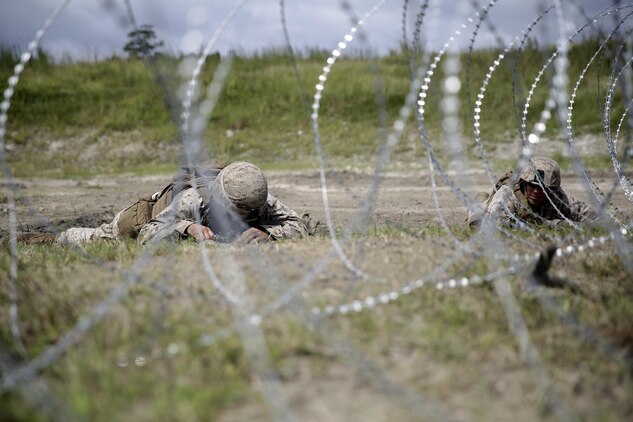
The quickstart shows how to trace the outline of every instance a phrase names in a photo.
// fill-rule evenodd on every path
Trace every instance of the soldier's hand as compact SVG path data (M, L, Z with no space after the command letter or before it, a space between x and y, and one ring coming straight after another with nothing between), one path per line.
M244 231L240 236L239 241L242 243L255 243L266 242L270 240L271 236L267 233L254 227L252 227Z
M186 233L190 236L194 237L198 241L212 240L214 233L209 227L203 225L194 223L189 226L186 230Z

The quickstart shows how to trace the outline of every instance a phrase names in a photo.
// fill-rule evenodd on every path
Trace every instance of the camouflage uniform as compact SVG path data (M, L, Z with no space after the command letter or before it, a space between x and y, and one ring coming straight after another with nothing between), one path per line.
M267 183L263 173L254 165L244 162L235 162L222 169L216 178L204 183L205 189L190 187L181 191L158 213L155 207L150 218L144 219L138 235L138 241L144 244L151 241L165 239L179 239L187 237L187 227L197 222L209 227L214 233L214 240L225 241L235 240L244 231L251 227L255 227L267 233L274 239L298 237L307 234L306 226L296 213L273 196L268 194ZM122 239L126 233L119 233L127 224L125 212L137 204L118 212L111 223L101 225L99 228L71 228L60 234L57 240L63 243L73 243L77 244L101 238L110 239Z
M205 206L197 190L193 188L189 188L177 195L169 206L154 218L144 225L139 234L138 240L144 244L150 241L164 239L176 239L187 237L186 232L187 228L198 220L206 223L214 232L228 240L232 240L239 233L224 230L214 227L214 217L211 209ZM269 194L267 200L257 219L251 222L245 222L248 226L261 228L276 239L298 237L306 234L306 228L296 212L280 202L277 198Z
M496 191L492 196L488 195L486 200L480 205L483 211L469 212L468 221L469 226L474 227L479 226L484 218L492 218L504 225L513 226L518 221L534 224L544 224L555 226L564 219L579 222L596 218L596 214L587 204L574 198L563 190L560 186L560 169L555 161L548 158L534 156L519 176L519 180L514 184L499 182L496 187ZM544 202L538 205L530 204L525 192L526 183L538 184L545 188L547 196ZM505 177L506 182L511 180L508 173Z

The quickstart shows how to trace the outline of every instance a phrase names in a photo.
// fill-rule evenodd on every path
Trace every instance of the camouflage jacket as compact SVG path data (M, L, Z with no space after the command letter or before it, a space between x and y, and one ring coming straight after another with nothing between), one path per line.
M138 239L142 244L163 239L178 239L187 237L186 231L189 226L197 221L204 223L226 240L237 237L240 233L218 233L214 228L213 216L205 205L201 196L195 188L188 188L179 193L168 206L141 228ZM280 202L277 198L269 194L266 204L256 220L244 225L245 228L256 227L269 233L274 239L299 237L307 234L306 227L296 212Z
M579 222L595 218L596 214L588 205L581 201L577 200L560 188L555 189L548 193L551 200L546 199L545 203L537 207L530 205L517 182L514 186L508 185L503 185L497 191L486 203L485 215L489 217L494 218L502 224L509 225L514 225L517 218L526 222L536 224L542 224L547 221L552 221L568 219L575 222Z

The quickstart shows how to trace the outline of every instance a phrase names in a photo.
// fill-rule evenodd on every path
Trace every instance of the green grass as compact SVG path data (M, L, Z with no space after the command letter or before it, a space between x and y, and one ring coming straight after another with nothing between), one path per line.
M257 416L266 415L259 388L260 380L238 333L232 332L204 346L199 339L234 326L234 315L208 278L197 248L190 242L157 248L143 268L137 261L147 250L131 240L121 243L97 242L80 251L60 246L19 244L18 285L20 331L30 359L47 349L99 303L131 271L140 271L141 280L82 341L40 375L47 385L72 412L88 420L218 420L227 412L247 408ZM477 420L501 420L520 411L517 420L542 419L543 400L519 354L504 313L492 284L439 290L429 285L388 304L331 318L317 327L288 307L263 320L261 327L270 359L281 383L290 390L320 399L343 381L354 378L355 389L390 402L367 374L373 373L358 357L371 361L407 390L446 404ZM8 158L13 172L20 176L77 177L125 172L141 175L174 172L180 156L177 127L171 122L159 88L148 69L139 61L115 58L95 63L52 63L43 52L27 68L15 94L8 122ZM204 138L212 154L223 160L254 159L266 170L290 170L316 167L312 129L294 76L290 58L276 51L247 58L236 58ZM546 371L583 420L621 420L630 417L631 380L627 369L572 332L555 314L543 308L537 295L523 292L524 272L509 279ZM438 225L430 223L416 226L369 225L362 252L354 240L347 245L377 275L366 283L351 279L338 262L300 296L306 307L335 305L398 288L411 277L425 277L452 253L452 243ZM550 272L582 285L581 295L561 290L545 290L564 311L608 341L623 355L632 356L631 327L633 304L630 276L613 247L608 245L555 262ZM366 59L354 58L340 60L330 75L321 104L320 134L331 162L341 166L371 168L380 141L375 74ZM331 246L327 236L315 236L302 242L281 242L264 249L267 264L259 266L247 249L211 248L210 261L223 280L232 262L239 262L251 300L261 306L285 289L280 280L298 280ZM501 66L490 84L482 114L485 143L489 146L514 136L510 63ZM406 60L396 54L377 60L390 124L397 114L408 86ZM598 71L591 69L576 104L575 127L586 132L598 132L595 91ZM10 325L9 255L0 253L0 341L17 360ZM0 395L0 416L17 421L45 420L16 392ZM452 277L483 275L495 270L483 244L480 257L458 261L446 272ZM326 57L316 51L298 61L304 88L310 97ZM439 92L437 85L431 87L425 121L441 156ZM524 95L543 60L543 52L529 50L519 61ZM496 52L481 50L472 56L471 101ZM589 42L572 49L572 80L595 47ZM397 159L412 160L423 155L423 148L404 141L396 150ZM7 79L16 60L9 53L0 51L0 78ZM176 61L163 57L158 65L169 77L166 83L174 89ZM590 156L584 163L592 168L611 168L605 156ZM210 81L219 58L212 56L202 75L203 85ZM454 236L463 241L472 233L461 225L450 227ZM530 110L538 110L547 94L541 86ZM514 234L538 245L544 240L521 231ZM493 163L498 171L515 163L496 158ZM558 154L562 169L571 169L570 161ZM459 111L467 123L469 106ZM556 126L550 121L547 134L554 135ZM512 253L524 252L524 246L514 246ZM461 101L466 104L466 88L463 84ZM175 343L178 353L167 353ZM102 155L90 156L91 147Z
M188 243L159 249L146 267L131 266L146 250L131 240L122 243L98 242L87 246L84 252L60 246L19 244L19 304L20 326L29 357L33 357L55 342L122 280L122 274L130 269L139 270L143 281L132 286L127 296L77 345L41 375L72 412L90 420L215 420L228 410L260 401L254 370L237 333L218 337L211 345L201 346L200 337L234 325L230 307L221 300L203 299L202 293L219 297L202 270L198 252ZM331 377L338 366L346 365L345 347L360 348L364 357L397 374L402 360L419 362L399 381L414 391L428 391L436 400L450 400L459 390L461 410L489 418L491 410L480 409L481 400L502 403L511 398L495 391L499 377L516 377L532 395L534 387L516 352L515 341L508 328L508 323L491 284L441 290L424 287L387 305L330 319L317 331L288 309L265 319L262 323L272 364L283 383L300 383L308 372L315 382ZM541 306L537 296L521 293L522 275L510 279L532 337L543 362L563 394L587 417L619 418L626 413L623 394L631 388L626 369L574 334L556 315ZM631 350L629 322L633 312L630 278L619 259L607 245L591 254L580 254L567 260L556 260L551 272L582 284L583 294L575 295L558 289L541 293L552 296L562 309L621 350ZM385 246L404 262L392 261L392 281L401 281L403 269L419 274L422 265L436 265L415 255L399 255L399 247L407 250L420 239L401 230L375 228L368 232L367 253L383 255ZM389 291L389 285L368 282L342 287L334 300L331 294L337 280L327 279L305 291L304 298L314 305L338 303L346 291L361 298L376 291ZM0 397L0 411L17 421L34 420L37 416L15 392ZM252 300L266 302L269 289L250 276L248 263L241 261ZM492 271L487 260L478 259L455 264L454 270L468 276ZM288 254L299 254L327 248L330 240L316 237L304 245L288 243ZM239 260L246 250L211 249L211 258L220 274L226 257ZM13 344L6 312L0 313L0 339L5 346ZM422 227L424 242L441 244L447 240L441 232ZM7 282L0 284L0 298L9 303ZM165 296L153 287L158 283L175 290ZM0 272L8 274L9 256L0 259ZM286 259L270 249L271 264ZM522 405L540 407L539 401L525 399ZM168 354L170 343L178 344L178 354ZM143 366L136 363L138 356L145 359ZM573 388L583 388L582 393L572 393ZM584 410L583 400L593 403Z
M161 55L156 64L164 78L162 86L142 60L116 58L95 62L53 62L43 51L27 65L15 92L9 112L6 141L16 149L15 157L8 151L13 170L19 175L33 174L62 177L109 172L132 172L138 166L162 166L175 163L179 142L179 130L170 117L180 115L180 100L171 113L166 105L162 87L174 94L184 82L178 72L179 60ZM211 154L223 160L248 159L275 166L294 161L314 163L315 153L309 106L313 103L314 87L325 63L325 56L318 52L296 58L302 83L299 87L290 57L281 51L271 51L264 54L235 58L203 138ZM385 104L387 129L397 116L409 87L407 59L404 55L394 53L371 62L360 57L340 58L329 75L322 98L319 119L321 139L329 156L338 159L366 159L374 156L381 142L378 102ZM482 111L482 140L488 148L499 142L517 138L515 113L512 107L512 72L514 67L520 71L517 88L519 115L523 107L522 100L548 54L530 47L520 56L511 52L496 70L487 88ZM609 75L603 58L599 58L586 74L575 101L574 126L577 133L598 133L601 129L597 96L598 80L603 94ZM488 69L499 52L483 50L462 58L460 108L465 139L472 139L472 105ZM428 92L425 125L441 155L443 148L441 133L442 66L438 66ZM49 148L54 139L64 148L82 151L96 143L104 153L130 142L140 144L145 154L106 156L97 161L85 158L65 162ZM594 41L574 45L570 53L570 89L597 46ZM546 73L533 96L527 126L529 131L536 121L547 95L550 73ZM0 80L6 81L12 73L16 57L5 49L0 56ZM213 77L220 58L215 54L209 58L200 78L200 86L206 87ZM423 146L418 142L416 155L406 144L396 150L396 159L411 160L423 155ZM556 136L560 129L553 118L547 125L546 136ZM623 110L616 96L613 122L617 121ZM67 145L67 138L82 138L78 145ZM410 119L407 133L416 133L414 122ZM302 101L301 91L306 94L308 105ZM471 71L466 86L466 67ZM167 148L168 152L158 153L159 148Z

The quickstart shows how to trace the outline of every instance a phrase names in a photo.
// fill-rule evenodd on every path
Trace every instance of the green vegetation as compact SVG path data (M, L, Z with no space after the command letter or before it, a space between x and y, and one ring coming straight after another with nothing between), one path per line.
M19 314L23 340L31 359L55 342L130 273L140 271L141 278L88 336L43 373L43 379L73 413L89 420L216 420L226 412L248 404L259 418L267 413L259 404L258 377L235 325L233 312L202 271L189 270L203 267L193 242L158 251L146 266L139 257L147 251L134 243L95 243L81 253L67 247L19 244ZM289 394L316 394L333 380L340 379L354 346L362 349L362 357L377 364L408 389L444 403L453 403L457 393L459 411L486 419L532 408L536 417L547 399L539 397L529 371L521 361L503 309L491 283L463 288L437 290L432 283L385 306L327 319L316 329L290 307L265 318L262 324L272 364ZM534 343L558 391L582 418L618 420L626 416L631 380L621 359L631 352L631 340L632 292L628 275L609 244L556 262L551 271L581 285L581 294L562 289L547 289L534 293L524 290L525 272L510 279ZM418 236L382 233L371 234L365 247L366 265L382 261L385 244L389 244L391 260L387 272L399 267L396 277L379 283L371 280L350 285L329 277L305 290L306 307L339 303L399 288L410 271L416 274L443 261L445 236L428 234L427 243L435 246L436 253L426 258L407 253ZM548 296L562 312L606 340L617 353L608 357L540 302ZM33 420L35 415L18 393L0 395L0 413L13 416L13 420ZM254 278L245 264L245 283L255 305L261 307L280 294L274 284L266 285ZM249 250L212 248L216 269L223 278L227 258L243 261ZM328 239L314 238L304 244L282 245L298 256L328 249ZM454 273L469 276L495 271L483 259L472 266L467 261L456 263ZM13 344L7 312L0 313L0 341L7 346ZM499 390L499 384L520 386L525 395L517 405L512 391ZM273 266L285 262L272 248L260 250ZM358 374L349 373L361 383L372 372L365 366ZM9 303L8 283L1 283L0 294L3 303ZM1 256L0 271L8 275L8 256ZM481 403L494 403L493 407L481 408ZM212 342L201 340L212 334Z
M262 384L276 380L281 384L298 419L319 419L318 405L342 420L372 419L371 412L396 420L419 420L409 402L392 384L424 402L438 403L458 418L481 420L548 420L550 403L523 359L492 282L475 283L473 277L498 272L496 265L516 265L517 273L507 277L542 363L562 401L570 406L579 420L627 420L631 418L631 379L633 291L624 259L609 241L555 260L549 274L579 284L578 294L568 289L530 289L525 282L531 269L511 256L545 248L553 238L570 242L607 233L602 229L586 228L582 236L568 229L544 229L537 234L515 231L501 257L491 257L487 244L476 245L472 254L455 244L473 236L446 204L452 238L432 219L412 224L404 214L381 225L370 219L360 243L360 228L343 247L354 263L372 276L367 280L357 279L335 258L309 285L298 286L332 251L327 236L255 246L208 245L206 261L193 241L144 248L135 242L96 242L79 250L59 245L18 244L18 320L27 356L20 356L11 329L11 262L5 238L0 249L0 358L26 363L48 349L126 281L130 289L86 335L39 375L56 399L80 419L154 421L264 420L273 418L262 401ZM7 129L7 153L13 174L25 177L83 177L98 174L172 172L181 154L177 125L172 122L161 89L180 90L179 59L156 55L156 64L166 78L162 86L142 60L113 58L95 63L54 63L42 50L25 71L13 97ZM300 94L305 90L309 104L327 55L313 51L297 60L303 87L298 86L290 56L274 51L246 58L236 57L203 138L213 155L223 160L251 159L266 169L312 169L316 160L309 112ZM378 101L385 101L388 128L398 113L409 86L407 60L401 53L371 61L358 57L340 59L329 76L320 107L320 135L331 162L345 166L368 166L381 144ZM515 112L512 108L512 66L520 68L517 92L524 97L547 54L532 47L520 57L510 53L489 84L482 109L482 139L489 148L517 138ZM604 87L609 72L598 63L590 68L575 103L574 128L587 134L600 131L596 86ZM19 421L47 420L29 401L32 397L17 390L0 395L1 419ZM441 68L428 93L425 124L441 159L447 154L440 132ZM383 293L402 292L395 301L316 321L310 309L378 298ZM497 52L477 50L470 59L470 99L471 104ZM424 153L411 120L395 153L397 162L412 163ZM249 312L262 312L294 288L298 293L294 301L263 317L259 326L266 345L260 349ZM570 78L574 82L597 45L589 41L572 48ZM208 274L209 263L225 287L238 292L248 313L230 306ZM548 82L544 80L535 92L527 125L531 128L546 99ZM8 79L17 60L10 51L0 51L0 79ZM465 76L460 90L462 123L471 121ZM201 85L207 87L220 60L212 55L201 76ZM587 155L584 163L593 169L611 165L605 156ZM112 199L94 190L94 210L101 209ZM61 216L54 203L39 208L43 216ZM427 284L405 295L402 288L422 278ZM507 157L493 157L493 165L507 167L514 163ZM554 154L565 170L572 167L568 158ZM549 121L546 136L556 136L555 120ZM432 204L422 196L415 205L424 208ZM336 220L335 231L343 233L343 222ZM270 373L257 365L268 359ZM462 276L474 281L460 288ZM452 278L460 282L453 289L446 282ZM8 192L0 191L1 205ZM469 126L461 129L471 139ZM27 193L18 191L18 203Z
M163 78L159 84L151 68L139 59L114 58L96 62L53 62L43 50L27 66L13 96L7 129L10 161L17 175L72 176L111 172L147 172L146 168L175 164L180 150L179 129L170 116L180 116L180 100L176 100L175 109L169 110L164 92L181 92L189 77L195 59L155 55L156 67ZM223 160L250 159L269 167L286 167L289 162L314 164L316 157L310 116L315 84L328 56L317 50L296 58L301 85L297 82L291 57L281 51L270 51L249 57L236 57L204 135L211 154ZM374 156L381 143L379 102L385 106L387 129L397 116L410 85L407 56L395 53L372 61L360 57L340 58L329 75L321 102L319 123L321 140L330 159L365 163ZM499 142L514 142L518 139L517 118L513 109L512 71L516 68L517 113L520 119L524 97L549 54L531 47L521 54L510 53L496 70L487 88L481 115L482 140L489 149ZM578 133L598 133L601 129L598 107L598 83L603 94L609 75L604 57L599 56L585 76L575 101L574 128ZM475 98L489 68L499 53L494 51L475 51L471 57L462 57L460 114L466 139L473 139L471 124ZM440 129L442 116L440 112L442 68L436 71L426 99L425 126L441 156L445 148ZM411 161L422 156L424 149L419 140L414 121L410 120L395 155L398 160ZM570 52L570 89L597 47L594 41L575 45ZM537 120L545 102L552 71L550 66L534 93L527 122L528 131ZM8 80L17 59L11 51L0 51L0 80ZM200 86L206 89L219 63L218 54L208 59L201 75ZM559 127L554 119L548 122L546 136L558 136ZM79 152L81 157L63 162L63 150ZM617 120L624 109L616 97L613 119ZM133 155L127 150L136 148Z

